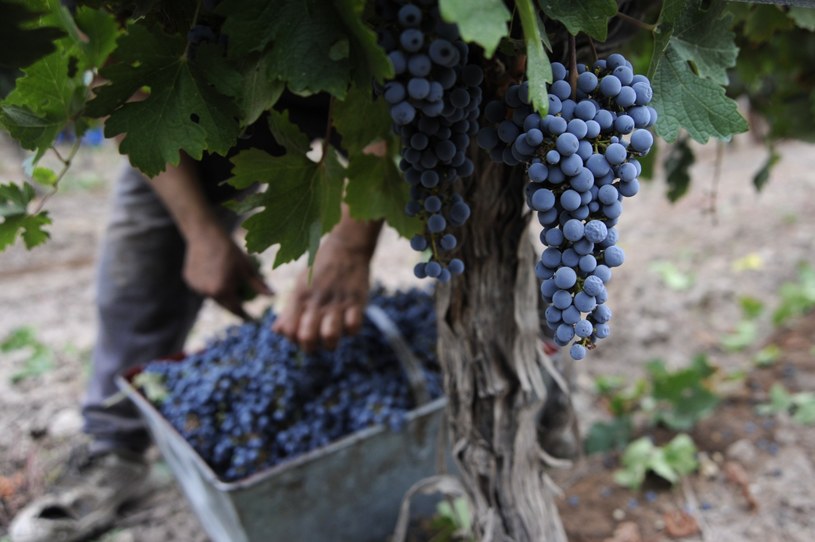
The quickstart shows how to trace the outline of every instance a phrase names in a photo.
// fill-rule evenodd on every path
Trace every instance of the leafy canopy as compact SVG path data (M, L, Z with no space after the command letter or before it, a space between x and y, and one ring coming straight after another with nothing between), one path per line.
M133 165L152 177L180 160L182 152L196 159L207 153L229 155L234 165L232 184L255 191L235 207L252 215L245 223L249 248L257 251L279 244L277 264L315 251L320 237L337 222L341 202L359 219L387 219L402 235L411 236L419 226L403 214L409 187L399 180L399 143L392 134L388 106L377 96L380 85L393 75L393 67L377 41L375 1L369 0L224 0L212 9L207 2L84 2L72 13L56 0L1 0L0 41L0 67L10 73L15 87L0 102L0 123L25 148L34 152L33 168L66 127L80 134L104 118L106 136L120 139L120 150ZM815 92L787 91L802 80L802 66L810 66L808 47L795 47L814 26L812 10L766 6L727 6L723 0L664 0L652 29L653 54L634 54L635 63L649 64L659 118L655 131L670 142L684 133L699 142L743 132L747 125L725 87L750 96L751 102L772 117L771 137L810 134L815 110ZM547 112L551 54L563 58L568 34L581 45L605 40L619 8L614 0L439 0L439 11L485 59L492 92L520 73L528 80L532 103L539 113ZM305 157L313 143L291 123L279 100L285 91L303 96L327 92L331 97L331 120L319 161ZM0 232L6 246L21 237L30 247L45 238L46 213L28 214L35 207L34 194L14 183L1 185L6 201L15 201L15 215L4 215ZM249 150L231 156L244 127L263 121L287 151L282 157ZM669 161L672 199L686 190L693 155L683 138ZM762 85L779 61L785 64L784 74L774 74L777 91L768 94ZM773 153L754 181L762 186L777 158ZM738 62L740 48L762 59L749 65ZM213 40L195 37L202 27L213 32Z

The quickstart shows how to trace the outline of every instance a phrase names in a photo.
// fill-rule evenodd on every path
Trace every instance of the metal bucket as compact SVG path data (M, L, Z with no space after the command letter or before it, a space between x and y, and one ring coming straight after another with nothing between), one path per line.
M399 433L380 426L370 427L323 447L236 482L222 482L190 445L161 414L130 382L139 369L117 378L117 385L139 409L158 447L207 533L216 542L384 542L395 526L404 493L419 479L436 474L441 442L440 437L445 418L446 398L440 398L421 406L407 414L405 427ZM393 334L393 329L383 330L388 335Z

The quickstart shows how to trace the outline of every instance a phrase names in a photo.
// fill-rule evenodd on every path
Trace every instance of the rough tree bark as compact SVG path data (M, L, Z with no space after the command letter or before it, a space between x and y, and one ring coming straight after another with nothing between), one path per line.
M543 449L571 426L571 411L567 393L560 392L553 379L554 368L541 348L538 310L539 286L534 273L535 256L528 233L529 214L524 215L523 196L524 176L522 168L509 168L493 163L480 152L475 174L465 187L465 197L471 204L473 214L461 233L463 260L468 263L465 275L438 289L439 353L444 373L452 437L453 455L459 465L461 478L473 499L476 537L483 542L564 542L566 538L553 500L557 490L544 470L556 460ZM564 381L555 373L562 387Z

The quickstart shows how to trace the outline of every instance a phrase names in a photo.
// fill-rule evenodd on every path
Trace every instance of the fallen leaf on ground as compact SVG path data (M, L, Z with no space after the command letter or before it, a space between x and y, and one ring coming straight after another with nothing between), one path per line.
M667 512L662 516L665 524L665 529L668 535L673 538L684 538L696 534L700 532L699 526L695 518L684 511L678 510Z
M749 510L754 511L758 509L758 502L755 498L750 488L749 476L740 463L729 461L724 464L724 471L728 480L737 485L740 489L742 494L747 502Z

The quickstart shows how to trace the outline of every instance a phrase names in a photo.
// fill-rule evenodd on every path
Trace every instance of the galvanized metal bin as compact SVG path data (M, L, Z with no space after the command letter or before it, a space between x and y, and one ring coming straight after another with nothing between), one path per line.
M220 480L205 462L160 413L125 377L119 377L116 382L140 410L157 445L206 531L214 542L384 542L395 526L402 497L409 487L418 480L436 473L437 455L446 402L445 398L437 399L410 412L403 430L394 432L381 426L369 428L242 480L230 483Z

